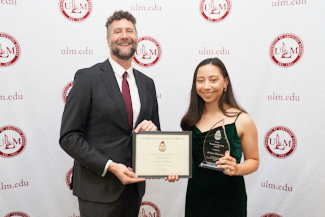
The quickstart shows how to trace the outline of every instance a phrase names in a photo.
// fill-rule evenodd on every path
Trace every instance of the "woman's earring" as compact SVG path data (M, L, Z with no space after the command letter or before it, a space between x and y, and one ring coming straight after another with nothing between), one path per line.
M227 88L224 88L224 92L228 91L227 90Z

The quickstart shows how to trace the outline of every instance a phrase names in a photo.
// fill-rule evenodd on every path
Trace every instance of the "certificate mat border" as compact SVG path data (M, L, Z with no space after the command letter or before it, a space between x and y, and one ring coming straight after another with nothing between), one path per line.
M189 173L186 175L179 175L179 178L192 178L192 131L141 131L138 133L134 133L133 131L132 153L132 167L134 172L136 173L136 167L135 169L136 161L136 140L137 135L149 134L164 135L188 135L189 139ZM144 176L138 175L139 178L161 178L168 177L165 175L146 175Z

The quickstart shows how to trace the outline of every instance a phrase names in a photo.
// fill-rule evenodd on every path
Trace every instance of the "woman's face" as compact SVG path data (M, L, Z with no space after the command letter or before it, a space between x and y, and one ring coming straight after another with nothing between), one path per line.
M202 66L198 69L196 81L196 90L198 95L204 100L206 104L214 103L218 103L219 100L225 88L227 88L228 83L228 79L223 77L220 69L216 66L212 64L208 64L203 66Z

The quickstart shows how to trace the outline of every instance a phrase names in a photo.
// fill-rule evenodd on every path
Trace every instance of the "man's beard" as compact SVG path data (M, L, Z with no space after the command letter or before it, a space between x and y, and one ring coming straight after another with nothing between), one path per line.
M129 53L125 54L122 53L120 49L119 50L117 46L116 45L117 43L113 44L115 43L110 42L111 45L114 45L112 46L111 47L111 53L120 59L125 60L127 60L133 57L133 56L136 51L137 45L138 44L129 40L127 41L118 42L118 43L122 44L126 42L126 43L130 43L131 42L133 46L131 48Z

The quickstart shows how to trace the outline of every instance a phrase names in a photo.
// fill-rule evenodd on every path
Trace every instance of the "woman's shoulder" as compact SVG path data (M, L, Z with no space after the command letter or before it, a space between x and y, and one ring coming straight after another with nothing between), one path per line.
M238 131L240 134L245 132L248 131L248 132L252 130L256 130L256 127L254 122L250 115L245 112L241 112L236 121L236 127Z
M234 117L236 123L237 129L239 126L243 128L248 127L252 127L250 126L255 125L252 118L250 116L246 111L243 111L237 108L231 107L229 107L225 109L226 113L231 117Z
M233 116L233 117L237 116L241 113L244 113L239 109L231 107L227 107L229 108L225 108L226 115Z
M254 123L253 120L250 115L245 112L242 112L242 110L239 114L236 122L238 122L238 124L245 124L245 125L247 124Z

